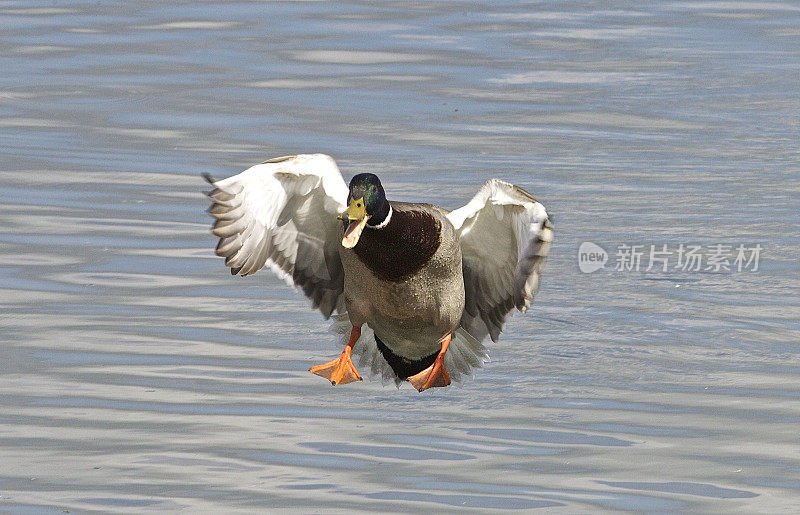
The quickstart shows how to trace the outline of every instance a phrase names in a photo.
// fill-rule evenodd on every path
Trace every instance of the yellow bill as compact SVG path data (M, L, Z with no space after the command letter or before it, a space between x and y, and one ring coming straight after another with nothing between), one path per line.
M360 237L369 217L368 217L363 197L358 199L352 199L347 210L338 217L343 220L346 215L349 224L342 240L342 245L346 248L352 248L357 244Z

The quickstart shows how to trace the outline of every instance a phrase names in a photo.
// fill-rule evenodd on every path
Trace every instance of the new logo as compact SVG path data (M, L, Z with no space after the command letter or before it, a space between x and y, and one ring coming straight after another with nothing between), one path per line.
M580 246L578 252L578 263L580 271L584 273L591 273L603 268L608 259L608 254L603 248L596 244L591 242L583 242Z

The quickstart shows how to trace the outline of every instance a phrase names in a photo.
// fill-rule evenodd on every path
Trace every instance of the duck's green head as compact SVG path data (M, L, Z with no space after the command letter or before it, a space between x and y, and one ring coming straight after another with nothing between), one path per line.
M355 175L351 180L349 185L348 208L339 216L342 220L349 223L341 244L347 248L351 248L356 245L365 226L378 226L384 221L389 213L390 208L380 181L376 175L369 173Z

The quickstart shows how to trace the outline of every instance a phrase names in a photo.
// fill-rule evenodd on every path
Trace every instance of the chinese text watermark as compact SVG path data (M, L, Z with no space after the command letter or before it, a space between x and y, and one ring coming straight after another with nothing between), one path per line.
M613 258L613 271L656 272L666 273L672 271L721 273L744 272L758 272L759 262L763 248L761 244L748 245L742 244L735 245L718 243L709 245L689 244L680 243L671 246L666 244L618 244L615 252L612 256L603 248L593 242L583 242L578 249L578 259L579 269L584 273L591 273L601 269Z

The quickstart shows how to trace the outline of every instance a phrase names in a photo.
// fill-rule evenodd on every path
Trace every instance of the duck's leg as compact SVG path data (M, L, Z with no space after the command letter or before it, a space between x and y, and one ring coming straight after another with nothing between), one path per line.
M351 359L351 351L361 334L361 328L353 326L351 333L350 338L342 353L337 359L321 365L314 366L309 369L312 373L330 380L332 385L345 384L362 380Z
M408 381L420 392L432 387L443 387L448 386L451 382L443 362L445 353L451 341L452 334L447 334L441 341L441 349L433 364L418 374L408 377Z

